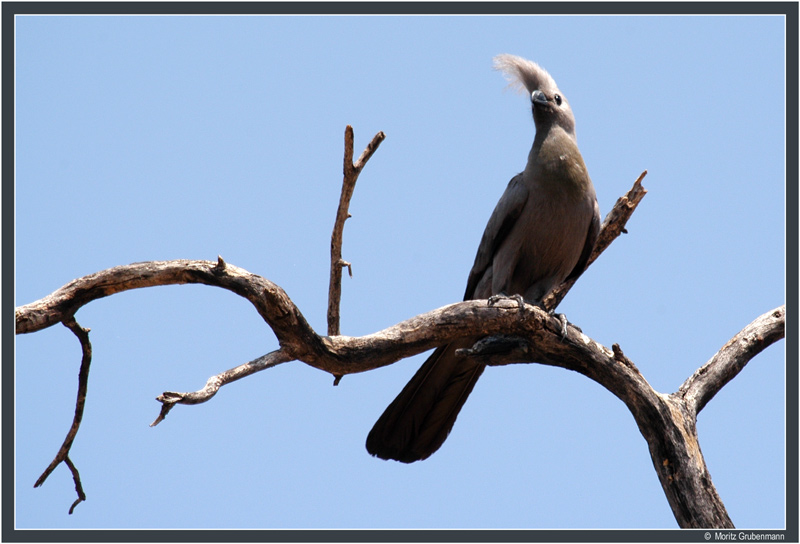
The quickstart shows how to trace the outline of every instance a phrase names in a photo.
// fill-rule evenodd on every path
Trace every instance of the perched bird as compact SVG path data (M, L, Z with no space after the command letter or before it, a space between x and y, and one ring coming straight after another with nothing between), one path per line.
M574 116L568 102L550 75L536 63L505 53L494 58L495 68L504 72L512 85L529 93L536 132L524 171L513 177L489 219L468 278L464 300L487 299L493 295L522 296L527 303L538 305L549 292L567 279L579 276L583 271L597 238L600 226L600 215L594 188L577 145ZM480 337L459 339L435 350L376 422L366 441L367 450L374 456L408 463L427 458L442 445L453 426L457 415L486 366L469 358L455 356L456 349L471 347Z

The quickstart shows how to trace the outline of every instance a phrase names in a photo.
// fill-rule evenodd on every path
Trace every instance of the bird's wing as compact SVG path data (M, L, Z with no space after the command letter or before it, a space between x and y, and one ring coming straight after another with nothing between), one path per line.
M580 276L586 268L590 256L593 250L599 234L601 226L601 219L598 202L595 198L593 216L591 220L582 252L577 263L565 280L569 280Z
M523 176L521 172L512 178L494 210L488 222L479 245L473 266L470 272L465 293L464 300L469 300L473 298L477 286L483 276L491 265L496 252L516 222L528 198L528 190L523 183Z

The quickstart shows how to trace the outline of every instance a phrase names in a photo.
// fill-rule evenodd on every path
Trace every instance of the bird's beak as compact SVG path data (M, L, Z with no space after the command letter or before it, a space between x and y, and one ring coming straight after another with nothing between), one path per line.
M547 105L548 103L547 99L544 93L540 90L536 90L532 93L531 98L532 102L535 106L536 104L540 105Z

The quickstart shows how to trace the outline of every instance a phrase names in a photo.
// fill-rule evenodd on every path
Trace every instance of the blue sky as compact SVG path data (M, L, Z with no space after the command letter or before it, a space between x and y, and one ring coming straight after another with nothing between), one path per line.
M33 302L80 275L143 260L222 258L281 285L319 333L325 331L330 234L340 191L344 127L354 126L357 154L378 130L388 136L359 178L345 231L343 258L353 263L354 277L343 280L342 333L361 336L460 299L484 225L509 179L523 168L535 132L527 98L505 89L505 80L490 67L493 55L510 52L534 60L550 71L575 111L579 144L595 185L603 217L645 168L648 193L620 239L587 271L559 308L588 335L607 346L617 342L659 392L670 393L753 318L785 302L784 19L770 16L639 17L629 16L331 17L37 16L16 19L16 305ZM91 331L94 357L84 421L71 454L81 473L88 500L67 516L75 494L70 475L62 465L39 490L32 485L58 449L72 419L80 350L72 334L62 325L16 339L16 525L24 528L675 528L676 524L633 418L618 399L582 375L537 364L487 369L444 445L430 460L409 465L373 459L363 447L368 430L423 360L423 355L332 384L332 377L295 361L229 385L204 406L176 407L159 427L148 427L160 409L154 398L164 390L196 390L210 376L276 349L275 337L247 302L226 291L202 286L172 286L123 293L85 306L75 317ZM785 342L764 351L699 414L699 440L717 490L738 528L785 527Z

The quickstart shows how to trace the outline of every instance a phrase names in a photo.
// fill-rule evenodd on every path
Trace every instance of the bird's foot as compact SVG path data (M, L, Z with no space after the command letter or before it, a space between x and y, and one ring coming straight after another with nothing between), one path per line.
M568 321L565 314L551 312L551 315L557 318L561 324L561 334L562 340L566 338L567 334L567 329Z
M517 294L509 296L504 293L499 294L490 296L488 301L490 306L494 306L503 301L508 300L512 300L517 303L517 308L521 315L525 310L525 301L520 294Z
M515 294L510 296L503 293L492 295L488 300L488 306L494 306L502 301L509 300L514 300L518 305L519 310L521 311L524 309L525 303L523 297L519 294Z

